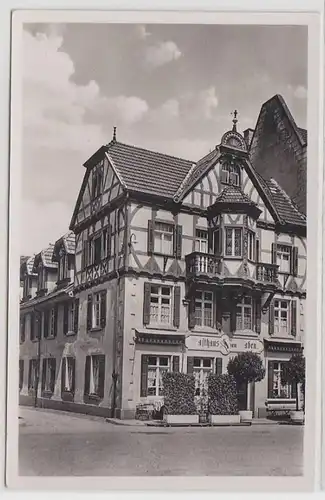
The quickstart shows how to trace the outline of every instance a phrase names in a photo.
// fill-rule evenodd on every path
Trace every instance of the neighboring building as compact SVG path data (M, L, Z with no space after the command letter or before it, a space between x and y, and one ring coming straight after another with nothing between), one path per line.
M75 236L75 261L74 284L62 289L59 282L49 294L21 305L22 315L32 311L35 300L38 309L43 309L54 304L73 303L79 317L77 332L70 339L59 326L56 340L39 340L40 359L56 358L49 365L53 390L43 395L43 405L122 418L134 417L138 404L155 404L162 400L161 374L168 369L195 374L197 396L203 393L209 372L226 373L229 358L240 352L251 351L260 353L266 370L266 379L250 387L246 397L256 416L265 414L265 400L272 398L294 396L291 387L281 384L281 370L294 352L301 352L303 347L306 286L306 217L300 213L286 193L275 180L264 178L252 167L246 141L237 131L235 117L233 129L223 135L220 145L196 163L117 142L115 134L109 144L100 148L85 164L86 170L70 226ZM64 267L64 245L57 243L52 251L54 260ZM68 371L70 376L69 402L64 400L62 388ZM21 347L21 358L29 359L32 348L26 341ZM42 272L41 257L35 256L35 268ZM74 300L65 292L73 289Z
M307 131L297 126L283 98L279 95L276 95L263 104L256 124L255 131L249 129L243 133L250 145L250 159L255 169L266 179L273 177L282 187L291 198L301 212L306 214L307 167Z

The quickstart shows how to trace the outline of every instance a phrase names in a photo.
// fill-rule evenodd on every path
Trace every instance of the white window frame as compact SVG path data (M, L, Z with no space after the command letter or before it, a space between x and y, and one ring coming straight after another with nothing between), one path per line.
M205 327L214 328L215 324L214 317L215 317L214 296L214 292L207 290L197 290L194 297L195 321L195 325L201 327ZM209 317L209 310L211 313L211 317ZM211 308L208 307L210 304Z
M50 359L48 358L46 358L45 369L45 375L44 388L44 392L52 392L51 383L51 366Z
M281 374L283 371L283 361L274 361L273 364L273 372L272 389L273 397L277 398L277 397L281 398L290 399L292 396L292 387L290 383L281 384ZM278 366L279 367L275 368L276 364L276 362Z
M230 165L230 164L226 162L222 164L221 169L221 179L223 183L230 184L240 187L240 171L238 166L234 165ZM230 177L235 178L235 182L230 182L232 178Z
M65 363L65 374L64 387L64 391L71 392L72 390L74 373L73 372L73 358L70 356L68 356L63 358L63 362Z
M281 273L290 274L291 262L291 251L292 251L290 246L283 244L277 244L276 247L276 262L279 267L278 270ZM284 258L286 256L289 258Z
M100 293L95 293L93 294L92 303L92 327L93 329L100 328L101 324L101 293L99 292Z
M242 227L230 226L226 226L225 229L225 257L232 257L241 258L243 255L243 232ZM236 255L235 250L235 243L236 237L235 239L236 232L240 232L240 254ZM229 231L231 235L231 254L227 253L228 246L227 243L228 242L227 235Z
M171 256L173 255L174 241L174 226L172 223L156 221L154 225L153 238L154 236L154 253ZM168 249L164 248L168 246Z
M162 382L162 373L171 371L171 356L167 356L163 355L159 356L155 355L148 355L148 364L147 387L147 393L148 397L153 397L162 396L162 391L163 387ZM155 363L150 363L150 357L151 359L155 358ZM161 363L162 359L167 360L167 364ZM154 381L153 385L150 386L150 380ZM155 375L150 379L150 373Z
M253 300L251 296L244 296L240 302L236 306L236 330L242 331L249 330L249 331L253 330ZM247 314L247 312L248 311L251 313ZM247 318L250 320L247 322Z
M209 373L213 373L213 369L214 365L213 359L208 357L195 357L193 361L193 373L195 380L195 396L202 396L207 395L208 385L208 377ZM209 367L203 365L209 363ZM196 363L200 365L198 367Z
M173 287L167 285L157 284L151 284L150 291L150 324L157 324L162 325L171 326L173 318ZM168 310L166 300L169 300L168 308L170 313L167 316L164 312L164 309ZM169 289L169 294L162 293L163 291ZM153 288L157 288L159 292L153 292ZM159 299L153 302L152 299ZM165 301L165 303L162 302Z
M247 232L247 252L248 260L254 261L255 259L256 244L255 241L255 234L253 231L249 230Z
M275 298L274 301L274 334L280 336L288 336L291 331L291 301L287 299ZM283 326L284 322L282 319L282 313L286 312L286 327ZM286 306L283 305L286 304Z
M99 396L99 368L100 364L98 355L91 355L90 358L90 369L89 390L89 395L92 396Z
M197 252L204 253L208 253L208 231L206 230L197 228L195 234L195 251Z

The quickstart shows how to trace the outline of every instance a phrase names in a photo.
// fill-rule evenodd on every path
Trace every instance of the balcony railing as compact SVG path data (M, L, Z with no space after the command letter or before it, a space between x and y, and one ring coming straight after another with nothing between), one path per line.
M187 255L186 258L186 271L188 276L196 276L203 275L213 277L221 273L221 258L217 256L200 252L194 252Z
M257 281L260 281L266 283L276 283L278 276L278 266L274 264L262 263L257 263L256 266L256 277Z

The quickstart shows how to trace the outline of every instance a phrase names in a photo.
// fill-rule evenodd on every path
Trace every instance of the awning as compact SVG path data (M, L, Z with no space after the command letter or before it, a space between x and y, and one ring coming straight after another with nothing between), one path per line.
M148 330L136 330L135 343L140 344L144 344L167 345L185 345L185 334L178 334L171 332L166 331L162 332L155 330L152 331Z
M292 341L284 339L264 339L265 349L268 352L275 352L280 353L280 352L296 354L301 354L303 350L303 347L301 342L297 341Z

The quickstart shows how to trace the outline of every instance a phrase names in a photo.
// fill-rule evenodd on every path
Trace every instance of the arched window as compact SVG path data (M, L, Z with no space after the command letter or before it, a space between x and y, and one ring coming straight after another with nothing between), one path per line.
M240 186L240 170L239 166L233 163L227 162L223 162L221 166L221 182L227 184L238 186Z

